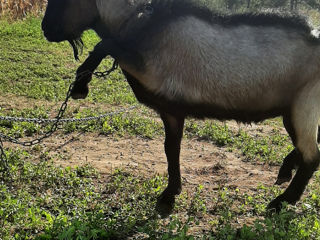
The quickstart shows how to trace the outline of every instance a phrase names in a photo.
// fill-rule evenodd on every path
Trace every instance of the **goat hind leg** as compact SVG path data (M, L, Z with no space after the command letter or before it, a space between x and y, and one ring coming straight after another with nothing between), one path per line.
M297 149L294 149L292 152L287 155L283 161L283 163L279 171L276 183L274 184L279 185L280 185L286 182L290 182L292 178L292 172L293 170L298 168L299 164L302 160L302 156L301 155ZM291 119L291 118L290 114L286 114L283 118L283 123L294 145L296 144L296 136Z
M280 195L269 204L268 207L270 209L274 209L278 212L281 208L283 202L286 202L290 204L294 204L299 200L303 193L308 183L314 172L317 168L319 164L320 157L320 153L318 152L314 157L314 158L309 160L300 165L292 181L288 187L283 194Z
M168 172L169 176L168 181L168 186L159 197L157 204L156 209L162 217L166 217L171 213L174 206L175 199L175 195L180 194L181 190L181 179L179 158L180 156L181 141L183 133L184 117L179 117L175 116L165 113L161 113L161 117L163 121L165 128L165 152L167 157L168 165Z
M291 153L289 153L283 161L283 163L279 171L276 183L274 184L278 185L282 185L284 183L291 181L292 177L292 172L293 170L298 168L299 164L300 161L301 163L301 154L296 150L298 149L294 149Z
M292 181L284 193L279 196L270 203L268 207L272 209L280 210L282 203L285 202L292 204L296 203L300 198L314 172L318 168L320 161L320 154L317 143L318 121L320 115L320 111L315 104L320 101L319 97L320 89L320 84L316 84L308 87L300 96L295 103L293 107L292 116L291 120L293 124L292 125L294 129L296 137L294 144L298 153L301 154L301 160L299 164L298 169Z

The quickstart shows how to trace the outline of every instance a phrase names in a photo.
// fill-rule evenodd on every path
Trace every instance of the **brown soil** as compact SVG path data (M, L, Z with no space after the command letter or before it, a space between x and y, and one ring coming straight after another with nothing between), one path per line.
M121 138L102 136L95 134L73 134L69 135L56 135L43 143L43 151L47 151L51 154L60 154L64 159L55 163L64 166L77 166L89 163L101 173L106 175L112 173L114 169L119 168L129 169L149 176L157 173L166 175L167 167L163 144L163 138L159 138L152 140L143 139L138 137L125 137ZM228 152L226 148L220 148L208 142L200 141L194 139L190 140L185 138L182 143L181 158L181 168L184 186L188 188L201 184L210 189L214 189L224 186L235 188L248 191L254 191L261 183L267 186L271 186L275 182L278 170L278 167L245 162L237 152ZM58 104L45 101L10 95L5 96L0 96L0 107L7 110L14 109L20 109L41 106L56 109ZM240 128L244 129L252 135L272 132L274 128L265 124L239 125L233 121L227 122L228 127L236 131ZM71 107L85 108L90 107L109 107L105 105L76 101L78 102L71 102ZM277 126L276 128L282 132L283 128ZM55 115L54 112L49 115Z
M89 163L101 173L106 175L111 174L117 168L121 168L140 173L150 176L156 174L166 174L167 168L166 159L163 148L163 140L159 139L149 140L136 137L130 137L118 138L102 136L95 134L72 134L74 135L56 136L45 143L43 150L48 151L52 154L60 154L64 156L64 160L57 161L56 164L64 166L77 166ZM253 191L262 183L267 186L271 185L276 181L277 167L271 167L267 165L261 165L245 162L239 157L237 153L229 152L225 148L220 148L210 143L196 140L184 139L182 144L181 157L181 168L184 185L188 188L201 184L210 189L217 189L223 186L245 190Z

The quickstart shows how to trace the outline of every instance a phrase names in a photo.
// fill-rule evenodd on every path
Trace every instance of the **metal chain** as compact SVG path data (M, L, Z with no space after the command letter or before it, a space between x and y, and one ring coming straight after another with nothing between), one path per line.
M71 123L78 122L84 122L100 120L109 116L117 115L121 113L126 113L131 111L136 108L137 108L137 106L133 106L129 108L123 108L119 110L114 112L108 113L95 117L90 117L78 119L73 118L63 119L56 118L54 119L34 119L37 123L42 120L46 120L51 123L52 122L54 122L50 130L41 137L40 138L29 141L20 141L15 138L0 133L0 138L15 144L28 147L36 145L40 143L45 139L50 137L58 128L59 124L71 122ZM27 122L22 119L21 118L21 122ZM60 109L59 113L65 110ZM1 144L0 146L0 152L1 150ZM1 154L0 157L1 159Z
M128 112L136 108L136 106L132 106L134 107L126 108L121 108L121 109L114 112L112 112L93 117L77 118L63 118L59 120L59 124L64 123L65 123L86 122L99 120L104 118L122 113ZM0 121L20 122L34 123L39 124L50 124L56 122L57 120L56 118L50 119L27 118L14 117L0 116Z
M28 118L16 117L4 116L0 116L0 121L20 122L24 122L42 124L48 124L57 122L57 118L50 119ZM90 117L75 119L77 118L71 118L59 119L58 123L79 122L85 122L89 121L102 119L108 116L110 116L124 112L132 110L134 108L130 108L128 109L123 109L113 113L109 113L105 114L95 117ZM98 78L105 78L118 68L118 62L114 61L112 66L110 69L103 72L94 72L86 71L77 76L77 78L81 78L82 75L91 74L97 77ZM67 98L69 98L65 100L66 103L70 97L71 93L74 82L73 85L69 87L69 90L67 94Z
M98 78L105 78L118 68L118 62L115 60L114 59L113 65L110 69L103 72L97 72L91 73Z
M54 122L49 131L46 132L42 137L29 141L20 141L12 137L0 133L0 138L11 142L12 143L24 146L33 146L38 144L44 140L45 139L50 137L58 128L59 123L63 116L65 112L68 105L68 100L69 100L71 96L71 92L74 85L74 83L73 83L71 84L70 84L65 101L62 104L56 117Z
M0 159L4 167L3 171L10 174L10 171L8 161L4 151L2 139L12 142L12 143L24 146L32 146L38 144L45 139L50 137L57 129L59 124L60 119L62 118L66 110L68 101L71 95L71 92L74 85L74 83L71 83L69 87L65 101L64 101L59 110L56 120L51 127L49 131L45 133L41 138L35 139L31 141L20 141L12 137L0 133L0 142L1 140L0 149Z
M15 138L8 136L4 134L0 133L0 159L2 163L5 172L9 172L9 166L6 155L3 148L3 144L2 140L6 140L12 143L24 146L32 146L36 145L40 143L45 139L51 137L53 133L57 131L59 124L63 123L72 122L82 122L87 121L98 120L110 116L130 111L136 108L136 106L126 109L121 109L115 112L105 114L95 117L91 117L83 118L79 119L69 118L64 119L62 118L67 108L69 99L70 99L72 90L74 86L75 82L70 84L70 85L65 99L60 108L56 118L52 119L42 119L26 118L4 117L0 117L0 120L12 121L23 122L32 122L40 124L43 123L53 123L49 131L46 132L42 137L29 141L20 141ZM118 68L118 62L114 61L112 68L104 72L97 72L91 73L99 78L105 78Z

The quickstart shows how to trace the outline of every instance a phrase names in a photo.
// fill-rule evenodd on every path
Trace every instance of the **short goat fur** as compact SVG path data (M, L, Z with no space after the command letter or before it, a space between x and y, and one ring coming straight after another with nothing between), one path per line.
M217 14L205 7L188 0L49 0L42 26L45 35L49 41L61 41L68 40L72 43L81 37L84 30L93 29L101 37L101 41L77 71L77 79L73 92L73 98L84 98L88 93L88 84L95 69L106 56L110 55L118 61L122 70L139 101L158 111L164 123L165 129L165 150L168 162L169 183L159 198L157 208L162 214L168 214L172 209L175 197L181 190L181 181L179 161L180 147L185 117L189 116L199 118L234 119L241 122L255 122L282 115L284 125L293 142L295 148L285 159L277 180L278 185L291 180L292 169L297 168L297 172L286 190L269 204L270 208L280 209L282 203L287 202L293 204L300 199L309 180L319 165L320 155L317 143L318 123L320 115L320 40L311 34L312 30L303 18L296 16L283 16L275 14L248 14L226 15Z

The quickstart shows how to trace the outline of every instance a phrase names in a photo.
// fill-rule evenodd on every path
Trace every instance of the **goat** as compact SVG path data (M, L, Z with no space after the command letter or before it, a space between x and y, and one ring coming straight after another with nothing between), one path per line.
M212 118L223 120L233 119L241 122L258 122L268 118L282 116L284 125L292 141L295 148L285 159L278 176L277 184L292 180L292 169L297 168L297 172L286 190L269 204L269 208L279 210L283 202L294 204L299 200L315 170L319 167L320 155L317 142L318 123L320 112L318 105L320 101L320 40L311 34L311 29L304 19L298 16L283 16L271 13L253 14L221 15L188 0L48 0L48 4L42 24L44 34L48 40L57 42L68 40L72 45L77 56L77 44L83 32L88 29L93 29L102 39L82 65L77 69L77 78L72 95L74 99L86 97L92 73L105 56L110 55L117 60L133 91L138 100L157 111L163 121L165 129L165 151L168 163L168 186L158 198L157 209L163 215L170 214L176 197L181 191L181 178L179 162L180 147L185 117Z

